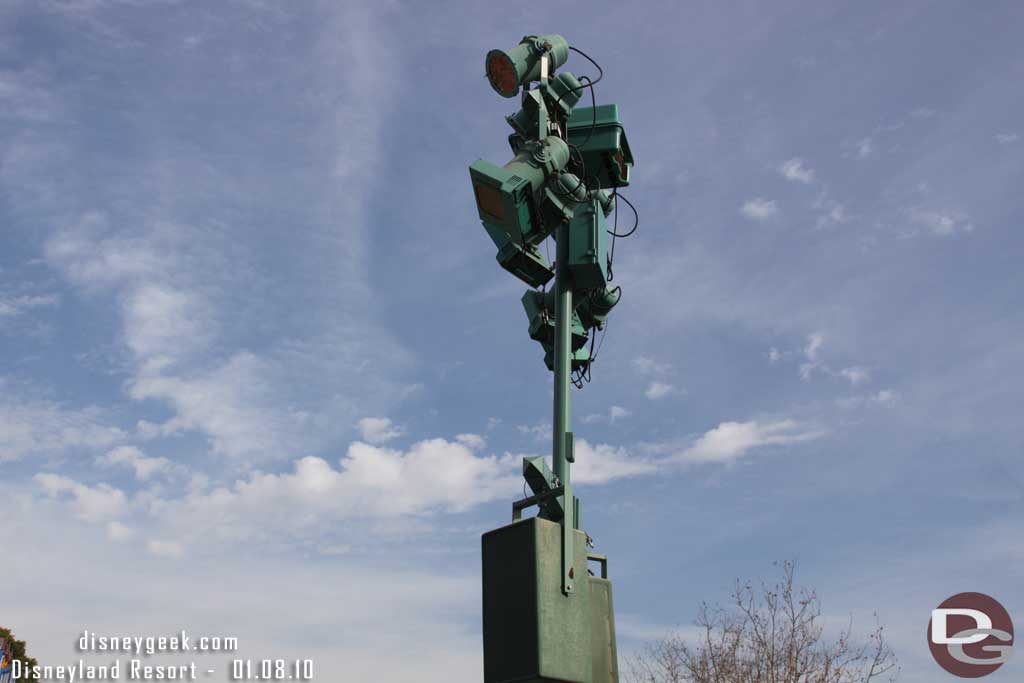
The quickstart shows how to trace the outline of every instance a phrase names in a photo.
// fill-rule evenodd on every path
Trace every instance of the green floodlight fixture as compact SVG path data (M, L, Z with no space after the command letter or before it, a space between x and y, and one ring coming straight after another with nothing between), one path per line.
M497 259L504 268L532 287L541 287L554 276L554 272L537 248L559 224L574 215L577 202L585 197L583 185L574 175L563 172L569 160L569 146L558 136L549 136L543 140L529 140L522 144L513 160L501 167L484 160L476 160L469 168L479 215L485 229L499 250Z
M590 552L593 540L583 529L581 500L575 495L571 474L576 442L571 426L570 386L583 387L600 348L597 338L623 290L613 282L614 239L632 236L640 217L629 231L610 230L610 218L619 198L636 211L617 189L628 186L634 161L616 104L576 107L585 91L603 78L602 67L559 35L530 35L509 51L491 50L484 61L490 87L507 99L522 93L519 110L505 118L513 132L508 139L514 158L502 167L479 159L469 167L479 218L498 251L497 262L532 288L520 299L529 323L529 336L543 347L545 365L553 372L551 461L542 455L523 459L523 476L533 495L513 503L513 524L485 533L482 538L484 683L619 683L611 586L607 576L607 557ZM570 51L580 54L597 69L596 79L555 70L566 62ZM553 237L555 262L550 264L538 247ZM523 519L522 510L537 505L539 515ZM587 570L589 562L601 563L600 577Z
M541 57L545 54L549 55L551 71L564 64L568 57L569 46L565 38L558 34L525 36L516 47L508 51L492 50L487 53L485 61L486 75L490 84L495 91L504 97L511 98L517 95L520 87L541 79Z

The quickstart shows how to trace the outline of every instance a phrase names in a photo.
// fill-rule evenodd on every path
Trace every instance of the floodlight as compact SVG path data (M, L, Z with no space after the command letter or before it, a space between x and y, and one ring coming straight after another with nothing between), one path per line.
M569 159L569 149L565 142L556 136L550 136L541 141L528 141L521 144L514 159L502 167L483 160L476 161L469 167L479 216L499 251L498 259L502 266L533 287L540 287L553 277L553 271L536 248L560 223L573 215L576 201L581 197L578 178L562 173Z
M621 297L621 287L617 287L590 291L583 299L577 307L576 312L584 328L588 330L595 327L602 328L610 312L619 301Z
M554 309L552 305L545 301L545 294L535 290L527 290L521 299L522 304L529 321L529 334L531 338L543 344L553 344L555 339L555 319L553 313ZM573 350L578 349L587 342L588 336L579 316L574 311L571 326L571 345Z
M518 45L507 52L495 49L488 52L485 61L486 75L493 89L505 98L515 97L519 91L519 87L541 78L541 58L546 52L549 57L549 71L552 72L567 61L569 48L567 41L561 35L525 36Z

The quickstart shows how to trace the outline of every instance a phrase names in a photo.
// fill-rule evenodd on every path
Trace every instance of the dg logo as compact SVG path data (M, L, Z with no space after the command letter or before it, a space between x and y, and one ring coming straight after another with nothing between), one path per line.
M1002 666L1009 658L1012 651L1014 634L1011 617L999 602L985 594L969 592L956 595L948 599L932 612L928 627L928 641L931 652L937 663L950 674L965 678L978 678L991 674Z

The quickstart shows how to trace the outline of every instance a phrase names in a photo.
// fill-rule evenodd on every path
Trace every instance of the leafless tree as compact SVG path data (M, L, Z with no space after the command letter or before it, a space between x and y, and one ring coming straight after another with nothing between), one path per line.
M814 591L794 586L794 563L787 562L781 565L782 577L775 585L737 582L727 607L702 603L692 633L675 633L649 644L637 655L627 660L624 672L627 683L879 683L896 680L899 670L895 655L883 637L883 627L877 624L864 641L855 641L852 631L852 619L835 637L826 636L822 622L820 601Z

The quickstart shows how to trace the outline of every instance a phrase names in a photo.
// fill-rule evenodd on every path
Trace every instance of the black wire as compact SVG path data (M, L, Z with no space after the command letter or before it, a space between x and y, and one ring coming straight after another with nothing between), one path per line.
M569 50L570 50L579 54L590 62L598 71L598 78L592 81L586 76L581 77L580 80L586 79L589 83L580 85L570 89L563 93L555 102L555 106L567 95L587 87L591 87L602 80L603 76L603 70L593 59L583 52L575 47L569 46Z
M558 191L557 184L553 183L552 186L552 190L556 195L564 197L574 197L577 190L581 187L586 187L585 180L580 177L577 177L578 182L577 186L568 191L564 193Z
M613 229L610 234L612 235L612 242L609 254L607 258L608 281L610 282L614 280L614 276L613 265L615 249L617 229L617 211L618 205L617 196L617 187L613 191L612 197L614 202L614 208Z
M614 196L621 199L627 203L634 213L635 219L634 225L626 234L617 234L615 230L609 232L615 237L620 237L625 238L631 236L637 229L639 221L638 213L636 208L627 198L616 191ZM617 223L615 227L617 230Z
M587 80L587 86L590 90L592 102L592 124L588 133L587 138L578 146L585 146L590 140L596 128L596 95L593 86L595 82L591 82L589 78L584 76L580 80ZM567 128L566 134L568 137L568 126Z
M600 352L607 332L608 324L608 320L606 320L602 328L602 334L601 339L597 346L597 349L592 356L591 362L595 361L597 356Z

